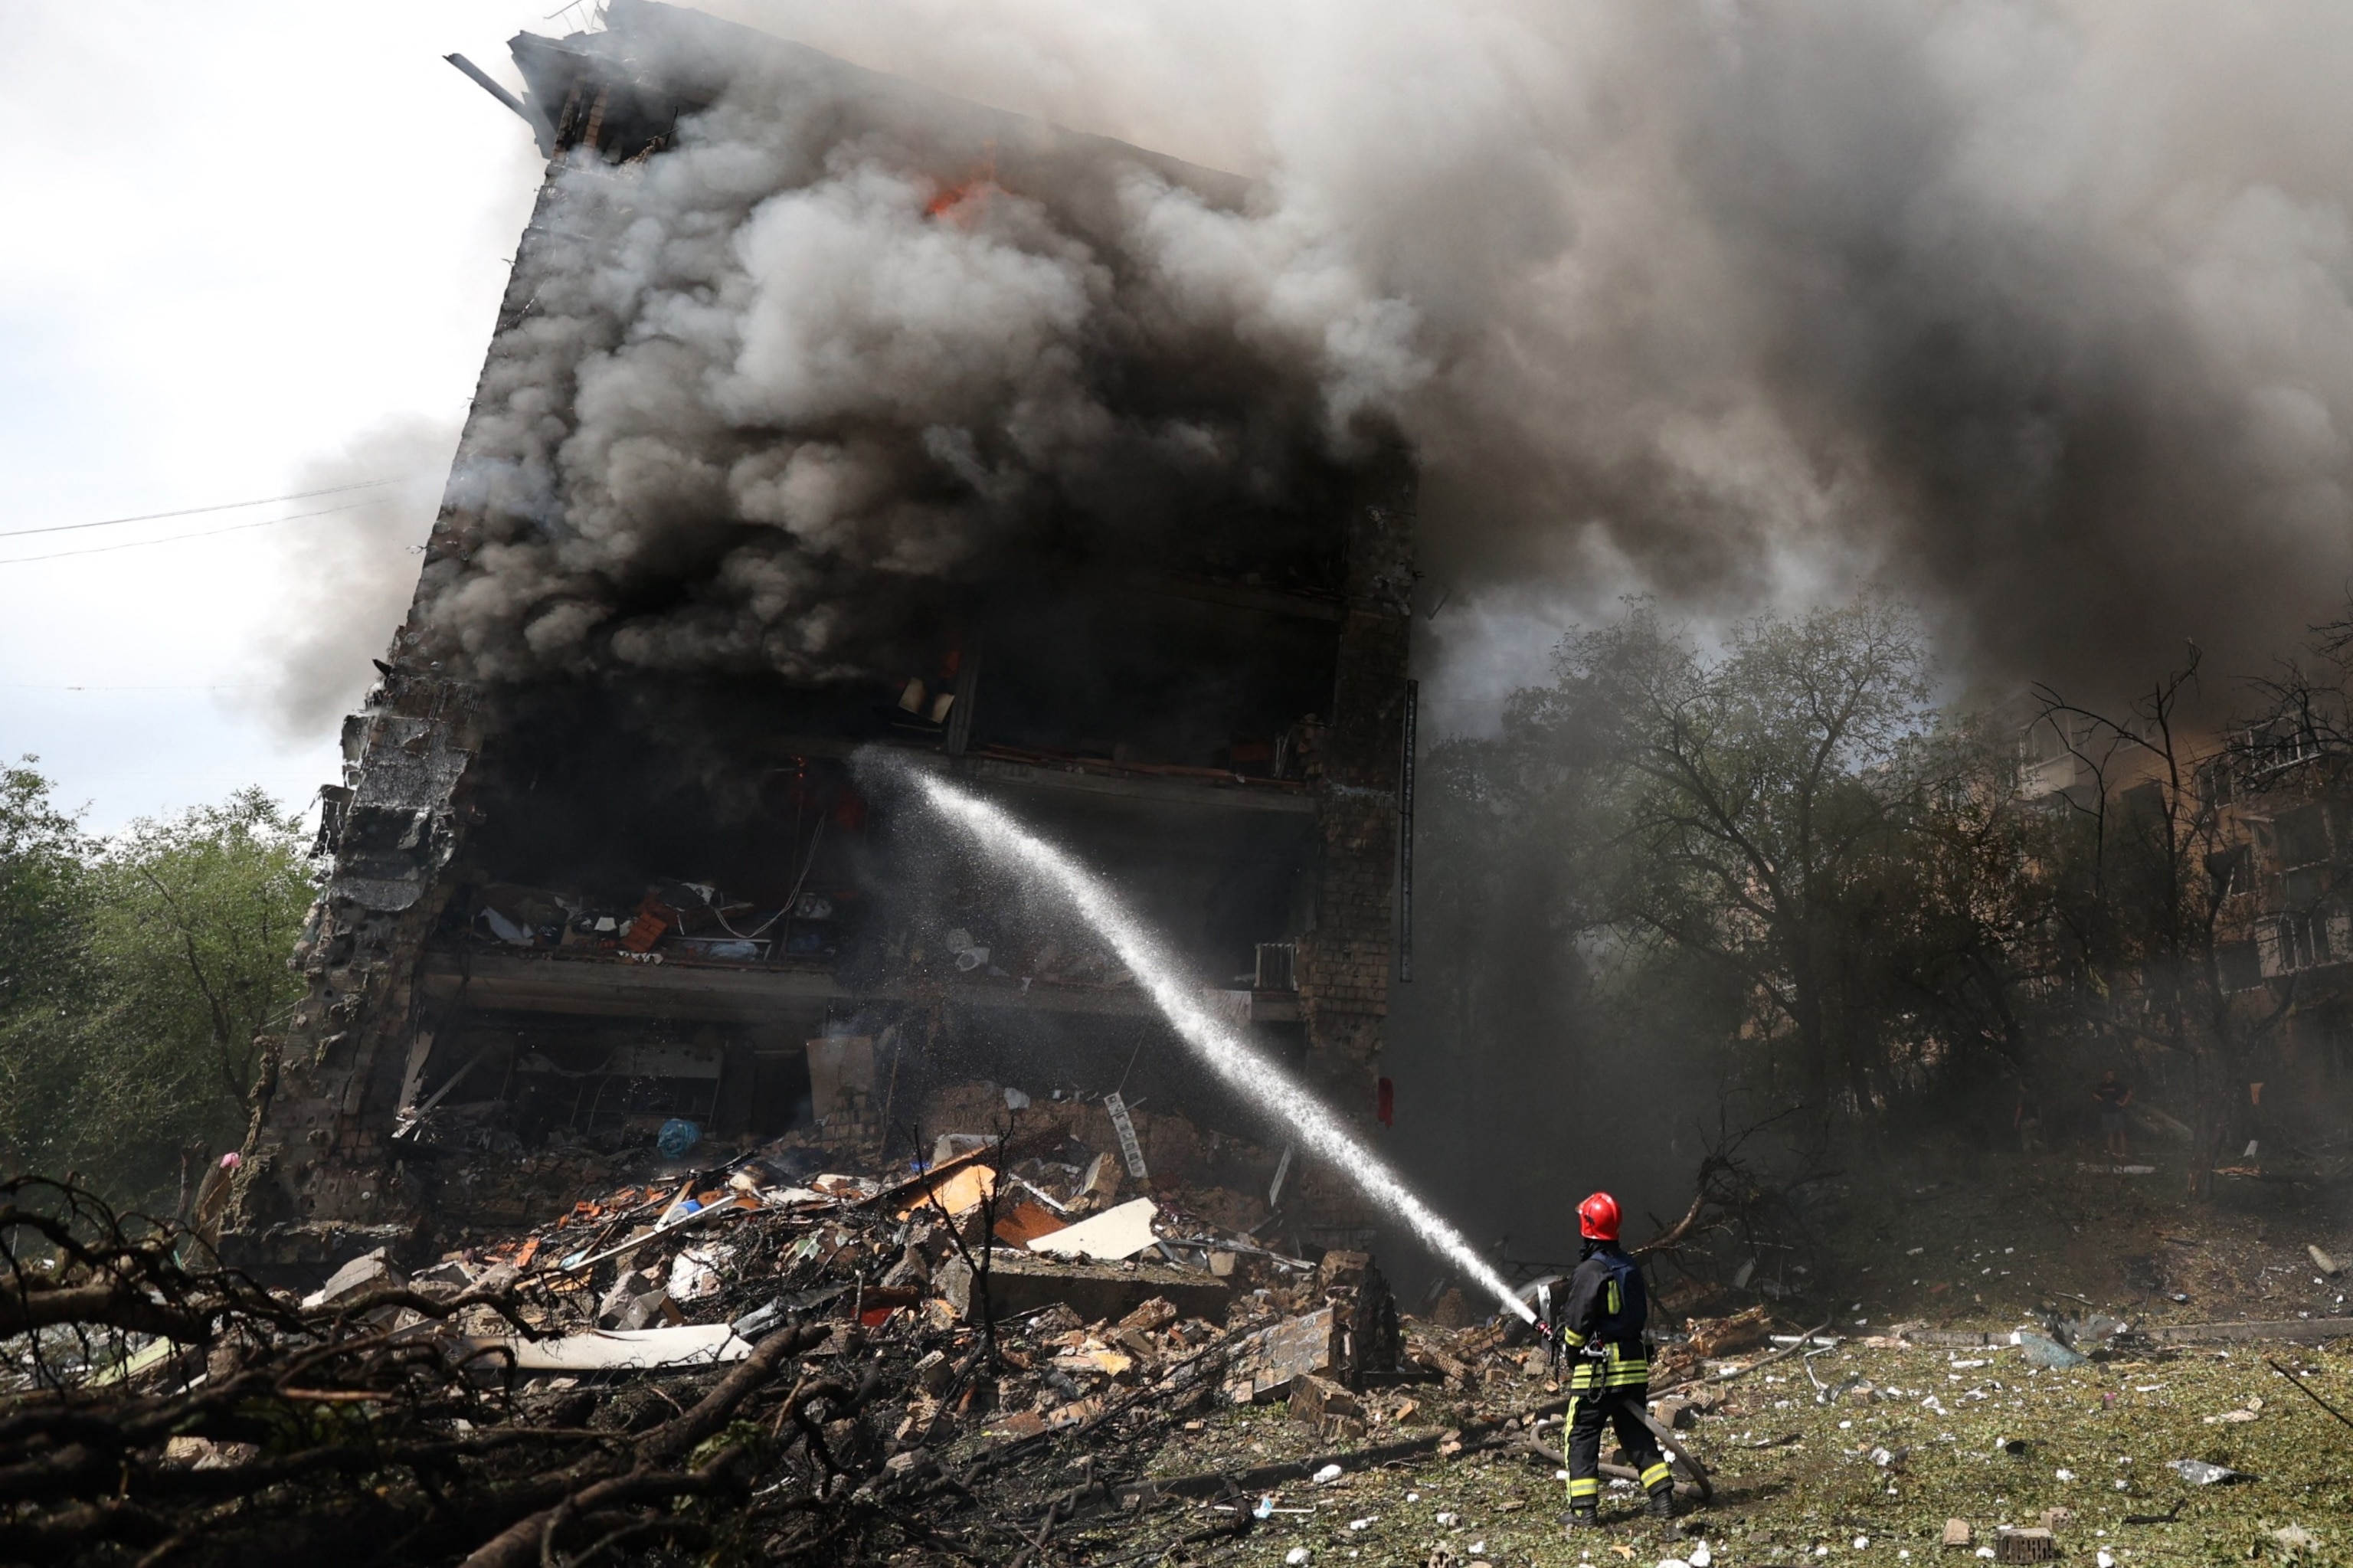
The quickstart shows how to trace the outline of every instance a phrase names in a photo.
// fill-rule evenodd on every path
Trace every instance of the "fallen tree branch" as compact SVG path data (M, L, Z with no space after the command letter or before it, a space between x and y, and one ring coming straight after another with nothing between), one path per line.
M487 1307L514 1327L522 1338L539 1340L561 1336L562 1330L535 1327L522 1315L519 1301L512 1289L469 1290L448 1298L404 1287L386 1287L303 1310L304 1321L314 1324L329 1324L363 1317L384 1308L405 1308L441 1321L463 1309L477 1306Z
M1707 1173L1703 1170L1699 1192L1695 1193L1688 1209L1681 1220L1653 1239L1630 1250L1630 1255L1637 1258L1643 1258L1656 1253L1671 1249L1686 1238L1698 1224L1711 1200L1704 1181Z
M638 1450L643 1460L663 1459L686 1451L721 1430L744 1399L772 1377L779 1362L822 1342L832 1332L832 1325L794 1321L767 1334L697 1405L656 1428L638 1442Z
M712 1491L744 1450L731 1445L693 1471L659 1471L640 1466L621 1476L603 1479L565 1496L553 1507L528 1515L512 1524L465 1559L461 1568L529 1568L533 1563L547 1561L553 1538L567 1520L612 1510Z
M226 1306L206 1308L175 1307L152 1298L127 1283L44 1287L27 1282L13 1291L0 1291L0 1337L10 1337L66 1325L104 1327L186 1343L208 1340Z

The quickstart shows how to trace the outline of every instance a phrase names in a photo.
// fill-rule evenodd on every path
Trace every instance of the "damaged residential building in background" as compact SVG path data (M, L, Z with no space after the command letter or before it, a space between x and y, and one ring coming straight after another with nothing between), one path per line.
M1254 1107L1198 1081L1147 997L1105 946L1043 897L973 866L944 826L893 793L876 757L979 790L1086 859L1166 933L1218 1007L1349 1118L1385 1115L1378 1054L1396 948L1415 477L1400 442L1335 402L1329 371L1184 270L1202 238L1241 234L1252 191L1237 178L943 96L688 11L617 0L600 31L512 42L528 96L505 95L551 155L409 616L345 742L319 834L322 891L297 957L308 994L275 1041L226 1222L225 1256L306 1277L380 1245L418 1255L516 1227L672 1156L711 1163L776 1141L898 1163L1018 1122L1050 1160L1112 1150L1130 1189L1186 1188L1223 1224L1303 1249L1364 1247L1370 1222L1341 1181L1292 1152Z
M2210 1037L2228 1065L2203 1082L2192 1050L2136 1049L2129 1059L2136 1077L2179 1104L2203 1101L2232 1171L2257 1173L2266 1147L2337 1136L2329 1107L2353 1066L2353 747L2341 726L2305 706L2183 740L2168 758L2169 737L2120 739L2115 727L2076 710L2050 710L2030 719L2016 708L2020 798L2031 806L2084 823L2113 842L2128 874L2147 876L2178 862L2183 964L2179 977L2156 967L2132 976L2119 991L2127 1038L2145 1045ZM2134 1105L2138 1133L2163 1142L2189 1142L2193 1128L2150 1104Z

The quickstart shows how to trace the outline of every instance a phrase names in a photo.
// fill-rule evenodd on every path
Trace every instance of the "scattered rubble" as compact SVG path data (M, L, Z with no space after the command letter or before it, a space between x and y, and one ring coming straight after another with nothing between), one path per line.
M2047 1529L2033 1527L2015 1530L2005 1530L1998 1533L1995 1540L1995 1561L2007 1563L2040 1563L2055 1559L2059 1553L2052 1533Z
M1098 1458L1127 1438L1219 1407L1288 1399L1323 1437L1356 1440L1383 1414L1358 1401L1367 1379L1398 1374L1404 1346L1388 1286L1365 1253L1289 1257L1199 1212L1230 1205L1169 1183L1113 1204L1124 1160L1071 1153L1059 1126L1039 1133L943 1138L912 1174L809 1169L808 1150L779 1146L584 1200L529 1231L452 1252L410 1277L385 1245L346 1263L306 1296L183 1265L187 1239L167 1230L130 1231L78 1190L37 1186L0 1221L15 1255L89 1285L57 1289L22 1270L16 1322L73 1336L39 1343L23 1367L15 1439L0 1435L0 1463L28 1467L14 1520L0 1524L0 1557L71 1559L89 1551L169 1542L182 1561L315 1562L389 1533L421 1532L439 1543L418 1558L522 1563L619 1527L688 1546L776 1559L847 1540L923 1542L949 1528L985 1544L1008 1533L989 1508L948 1520L986 1482L1029 1503L1030 1469L1058 1464L1038 1445L1080 1437ZM417 1460L353 1459L339 1412L369 1423L369 1444ZM1108 1475L1093 1498L1048 1506L1044 1530L1110 1498ZM58 1447L57 1421L100 1425L106 1438ZM273 1494L288 1466L334 1479ZM1460 1380L1479 1374L1432 1344Z
M1252 1552L1424 1562L1519 1561L1556 1510L1564 1393L1549 1359L1514 1319L1448 1325L1402 1316L1372 1256L1282 1245L1277 1227L1224 1220L1230 1198L1156 1175L1132 1181L1108 1115L1092 1106L1091 1147L1043 1099L1022 1110L990 1085L999 1130L922 1139L927 1159L888 1166L849 1141L786 1140L689 1171L657 1165L515 1233L420 1260L384 1245L285 1291L204 1270L183 1237L128 1234L67 1188L17 1197L9 1245L28 1261L15 1307L21 1389L0 1424L0 1462L24 1475L0 1546L7 1561L132 1561L176 1539L164 1561L294 1563L414 1540L403 1561L514 1563L574 1560L615 1530L681 1560L1124 1562L1168 1551L1203 1561L1253 1529L1274 1538ZM2042 1315L2042 1329L1777 1321L1763 1303L1706 1315L1662 1310L1650 1417L1676 1462L1678 1490L1727 1562L1759 1518L1831 1516L1769 1538L1777 1550L1900 1542L2020 1562L2091 1555L2100 1530L2188 1528L2179 1497L2232 1495L2234 1439L2257 1431L2279 1494L2278 1445L2335 1427L2338 1382L2230 1350L2195 1351L2100 1311ZM2084 1425L2171 1411L2163 1446L2112 1475ZM1605 1451L1606 1513L1639 1503L1630 1467ZM2009 1520L1966 1520L1989 1479L2013 1500ZM2265 1406L2247 1375L2296 1381L2299 1401ZM92 1460L62 1458L69 1419ZM1699 1562L1691 1533L1661 1561Z
M2030 1363L2040 1367L2063 1369L2082 1364L2089 1358L2050 1336L2021 1331L2013 1337Z

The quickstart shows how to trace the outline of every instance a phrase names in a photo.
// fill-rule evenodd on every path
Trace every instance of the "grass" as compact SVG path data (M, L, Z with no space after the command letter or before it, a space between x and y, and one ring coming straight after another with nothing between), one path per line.
M1291 1484L1273 1499L1281 1511L1232 1542L1190 1542L1166 1552L1166 1561L1278 1564L1303 1547L1311 1564L1640 1565L1683 1560L1703 1536L1720 1566L1910 1563L1960 1568L2004 1526L2041 1524L2045 1510L2072 1510L2060 1534L2061 1561L2117 1567L2282 1562L2353 1566L2353 1434L2265 1364L2267 1356L2353 1416L2353 1340L2327 1348L2245 1344L2102 1360L2063 1371L2028 1366L2019 1349L1949 1350L1873 1344L1862 1338L1903 1320L1933 1328L1990 1330L2035 1326L2035 1314L2094 1308L2139 1323L2300 1319L2353 1311L2346 1305L2353 1275L2322 1276L2307 1255L2312 1245L2353 1263L2353 1234L2338 1194L2319 1181L2221 1180L2211 1198L2191 1202L2179 1160L2154 1157L2155 1175L2121 1178L2082 1150L2036 1158L1912 1149L1821 1193L1819 1277L1790 1274L1772 1305L1786 1323L1834 1320L1854 1340L1812 1360L1812 1376L1794 1360L1724 1385L1725 1403L1686 1435L1716 1479L1715 1500L1669 1527L1644 1520L1630 1488L1604 1496L1605 1527L1592 1538L1564 1539L1565 1494L1554 1467L1520 1450L1430 1454L1317 1486ZM1283 1406L1219 1410L1172 1435L1153 1460L1157 1476L1237 1472L1339 1449L1290 1418ZM1364 1446L1492 1420L1556 1399L1540 1361L1508 1367L1469 1395L1437 1395L1428 1386L1369 1397L1376 1419ZM1257 1499L1240 1497L1165 1510L1087 1532L1082 1562L1151 1562L1182 1537L1226 1521ZM2190 1457L2252 1473L2255 1481L2198 1488L2177 1477L2168 1462ZM1941 1546L1946 1520L1967 1520L1977 1542L1967 1551ZM1818 1402L1815 1380L1834 1388L1852 1376L1862 1381L1834 1404ZM2170 1523L2126 1524L2126 1517L2173 1514Z
M1999 1525L2035 1526L2047 1508L2073 1510L2060 1539L2064 1558L2089 1563L2105 1548L2119 1566L2258 1561L2353 1562L2353 1482L2348 1482L2348 1430L2263 1363L2263 1348L2183 1351L2162 1360L2101 1361L2065 1371L2030 1368L2016 1349L1963 1352L1854 1345L1815 1357L1814 1374L1831 1386L1858 1372L1866 1383L1836 1404L1821 1404L1803 1369L1787 1362L1728 1386L1725 1404L1688 1434L1716 1476L1717 1499L1667 1528L1639 1518L1640 1497L1628 1488L1605 1494L1605 1530L1570 1543L1560 1527L1564 1490L1551 1466L1519 1453L1475 1452L1450 1461L1430 1457L1278 1493L1273 1519L1203 1560L1279 1563L1303 1546L1314 1563L1428 1563L1443 1547L1461 1563L1655 1563L1686 1555L1703 1533L1718 1565L1976 1561L1938 1544L1947 1518L1966 1519L1987 1543ZM1241 1468L1318 1451L1323 1446L1278 1407L1222 1413L1171 1443L1154 1467L1162 1474ZM2271 1349L2339 1408L2353 1407L2353 1361L2341 1352ZM2199 1488L2179 1478L2167 1462L2194 1457L2256 1474L2257 1481ZM1367 1444L1472 1417L1470 1406L1424 1406L1402 1424L1377 1424ZM1533 1374L1521 1384L1487 1390L1488 1411L1532 1406L1548 1396ZM1203 1504L1150 1520L1152 1535L1168 1539L1219 1517ZM2285 1546L2274 1533L2294 1525L2314 1538L2310 1547ZM2164 1514L2179 1506L2174 1523L2127 1525L2126 1515ZM2209 1423L2259 1400L2253 1420ZM1893 1467L1873 1462L1873 1449L1905 1452Z

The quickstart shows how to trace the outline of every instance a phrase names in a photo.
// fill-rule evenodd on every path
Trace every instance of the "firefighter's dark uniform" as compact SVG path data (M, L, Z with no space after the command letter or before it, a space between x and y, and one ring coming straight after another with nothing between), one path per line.
M1573 1510L1598 1508L1600 1440L1605 1425L1613 1425L1655 1507L1672 1505L1672 1470L1654 1437L1638 1415L1646 1406L1649 1371L1644 1336L1648 1299L1639 1266L1611 1241L1588 1241L1585 1256L1571 1276L1559 1316L1560 1332L1570 1363L1567 1446L1568 1503Z

